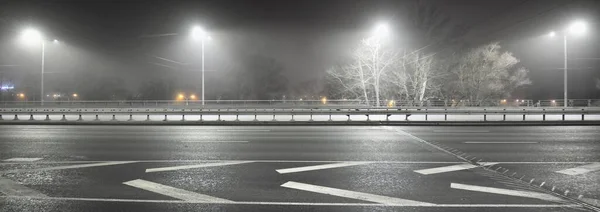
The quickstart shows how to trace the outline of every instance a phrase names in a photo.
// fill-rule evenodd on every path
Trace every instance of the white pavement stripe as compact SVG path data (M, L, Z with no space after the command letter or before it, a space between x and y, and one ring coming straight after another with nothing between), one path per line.
M594 163L586 165L585 165L573 168L557 171L555 172L572 176L575 175L585 174L589 172L599 171L600 169L600 163Z
M64 166L48 167L44 168L26 169L18 169L14 170L0 171L0 173L17 173L26 172L47 171L55 170L74 169L81 168L96 167L103 166L118 165L131 163L135 163L137 161L116 161L114 162L104 162L98 163L84 164L72 165Z
M42 159L44 158L12 158L8 159L2 161L11 162L32 162L37 161Z
M461 164L448 166L432 168L427 169L415 170L414 172L425 175L442 173L455 171L464 170L475 168L480 166L478 166L466 163L465 164ZM494 165L499 163L495 163L483 162L484 163L480 163L484 166L489 166Z
M270 205L293 206L356 206L363 207L367 206L382 207L436 207L440 208L444 207L455 208L565 208L569 207L574 208L581 208L581 205L571 204L446 204L424 205L389 204L385 205L377 203L324 203L302 202L258 202L238 201L236 202L217 202L205 203L209 204L240 205ZM137 203L156 203L179 204L187 204L194 203L201 204L206 202L192 202L177 200L155 200L133 199L98 198L84 198L62 197L29 197L7 196L0 196L0 199L18 199L29 200L33 199L67 201L79 201L102 202L114 202Z
M231 162L211 163L192 165L174 166L168 167L154 168L146 169L145 172L148 173L153 172L172 171L186 169L200 168L209 167L232 165L248 163L254 162L252 161L229 161Z
M219 132L268 132L272 130L269 130L253 129L232 129L230 130L216 130Z
M182 141L180 142L189 143L246 143L250 141Z
M458 189L473 191L505 195L521 197L532 198L548 201L559 202L566 202L562 199L548 194L535 192L504 189L498 188L480 186L470 185L455 183L451 183L451 188Z
M366 193L352 191L333 188L301 183L289 181L281 185L283 187L295 189L312 192L342 197L361 200L379 203L388 205L389 204L400 205L427 206L434 205L436 204L430 203L410 200L378 195Z
M470 144L536 144L540 142L492 142L494 141L488 142L483 142L471 141L463 142L463 143Z
M11 180L3 178L0 178L0 193L2 193L8 196L15 196L36 197L45 197L47 196L43 194L38 191L35 190L27 187Z
M168 186L152 182L139 179L130 181L122 183L123 184L149 191L163 195L191 202L205 202L209 203L214 202L232 202L232 201L220 198L210 196L189 191Z
M491 131L487 130L433 130L434 133L488 133Z
M276 171L281 174L283 174L301 172L309 171L326 169L337 168L351 166L366 164L369 164L369 162L341 162L343 163L326 164L322 165L308 166L292 168L281 169L277 169Z

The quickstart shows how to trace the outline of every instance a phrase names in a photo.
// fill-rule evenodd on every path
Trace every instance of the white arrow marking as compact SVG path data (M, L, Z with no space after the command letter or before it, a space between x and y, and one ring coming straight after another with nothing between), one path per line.
M448 166L433 168L428 169L416 170L414 172L425 175L442 173L447 172L463 170L471 169L473 168L480 167L470 164L468 164L464 163L466 164L461 164ZM485 163L480 163L484 166L489 166L494 165L499 163L487 163L483 162Z
M410 200L378 195L366 193L352 191L320 186L289 181L281 185L283 187L301 190L318 193L348 198L361 200L379 203L386 205L394 205L427 206L431 206L436 204L430 203Z
M254 162L252 161L232 161L230 162L213 163L209 163L194 165L190 165L176 166L168 167L154 168L146 169L145 172L148 173L153 172L172 171L186 169L200 168L209 167L232 165L248 163Z
M573 176L574 175L578 175L596 171L600 170L600 163L594 163L586 165L585 165L573 168L557 171L555 172L559 173Z
M130 181L122 183L127 185L141 189L157 193L167 196L179 199L190 202L195 202L210 203L214 202L219 203L234 202L229 200L210 196L189 191L168 186L140 179Z
M283 174L299 172L309 171L325 169L335 168L351 166L366 164L370 163L368 162L344 162L342 163L337 163L321 165L309 166L292 168L280 169L276 170L278 173Z
M137 161L119 161L115 162L106 162L87 164L70 165L66 166L48 167L44 168L28 169L21 169L4 171L0 171L0 173L16 173L27 172L46 171L57 170L72 169L81 168L94 167L103 166L118 165L123 164L134 163Z
M12 158L8 159L2 161L11 162L32 162L37 161L42 159L44 158Z
M527 191L522 191L505 189L489 187L470 185L455 183L451 183L451 188L465 190L481 192L497 194L522 197L532 198L549 201L558 202L564 202L564 200L549 194L535 192Z
M11 180L3 178L0 178L0 193L4 193L8 196L17 196L38 197L45 197L47 196L43 194L38 191L32 189L17 183Z

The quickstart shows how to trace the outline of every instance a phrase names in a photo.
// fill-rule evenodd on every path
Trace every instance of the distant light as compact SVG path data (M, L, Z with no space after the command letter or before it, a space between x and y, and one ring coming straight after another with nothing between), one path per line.
M506 103L508 101L506 99L502 99L501 101L502 103Z
M322 97L321 100L322 103L325 104L327 103L327 98L326 97Z
M389 27L387 23L378 23L375 27L374 32L373 32L375 36L387 36L389 33Z
M14 89L14 86L2 86L4 87L0 87L0 90L9 90Z
M20 93L16 95L20 98L24 98L25 96L25 94L24 93Z
M196 95L192 94L191 96L190 94L190 99L195 100L196 99Z
M54 38L53 43L58 44L59 42L56 38L55 40Z
M203 39L205 38L210 39L210 35L209 37L206 32L203 28L198 26L194 26L191 31L191 32L190 36L194 39L199 40L199 39Z
M519 102L519 99L516 99L516 102Z
M548 36L551 37L555 37L556 36L556 32L552 31L548 33Z
M21 37L22 41L26 42L27 43L41 42L43 38L40 32L32 28L28 28L23 31Z
M183 93L180 93L179 95L178 93L177 100L184 100L185 99L185 95Z
M585 22L581 21L575 21L577 22L573 22L568 28L568 31L573 34L579 35L584 34L587 30L587 26Z
M78 95L79 94L75 93L71 95L74 97L78 97Z
M556 100L551 100L552 103L556 103Z

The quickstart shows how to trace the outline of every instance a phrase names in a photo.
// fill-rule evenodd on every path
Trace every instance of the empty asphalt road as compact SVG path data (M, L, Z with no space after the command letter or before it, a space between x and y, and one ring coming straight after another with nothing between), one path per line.
M600 126L446 127L344 126L129 126L71 126L1 125L0 130L0 211L581 211L597 209L600 197Z

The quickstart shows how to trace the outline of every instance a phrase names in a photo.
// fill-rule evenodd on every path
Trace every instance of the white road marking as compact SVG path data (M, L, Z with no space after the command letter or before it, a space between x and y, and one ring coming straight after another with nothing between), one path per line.
M487 130L433 130L434 133L488 133L491 131Z
M8 159L2 161L11 162L32 162L37 161L42 159L44 158L12 158Z
M370 162L344 162L342 163L326 164L322 165L308 166L292 168L281 169L277 169L276 171L281 174L293 173L300 172L311 171L316 170L327 169L344 167L351 166L367 164Z
M44 168L26 169L20 169L12 170L0 171L0 173L16 173L27 172L48 171L55 170L74 169L81 168L96 167L103 166L118 165L131 163L135 163L137 161L116 161L112 162L104 162L87 164L69 165L65 166L49 167Z
M202 141L197 140L195 141L182 141L180 142L189 143L246 143L250 141Z
M532 198L549 201L558 202L566 202L562 199L548 194L535 192L504 189L498 188L480 186L470 185L455 183L451 183L451 188L458 189L473 191L489 193L505 195L521 197Z
M465 164L461 164L448 166L433 168L417 170L413 171L424 175L425 175L442 173L455 171L464 170L475 168L480 166L472 165L473 164L463 163ZM483 162L484 163L479 163L485 166L489 166L494 165L499 163L495 163Z
M212 163L201 164L191 165L174 166L168 167L154 168L146 169L145 172L147 173L153 172L172 171L186 169L200 168L209 167L232 165L248 163L254 162L252 161L228 161L230 162Z
M430 203L410 200L378 195L366 193L352 191L333 188L301 183L289 181L281 185L283 187L295 189L312 192L342 197L361 200L379 203L387 205L390 204L400 205L423 206L428 206L436 204Z
M540 142L492 142L483 142L471 141L463 142L463 143L470 144L536 144Z
M27 187L11 180L3 178L0 178L0 193L2 193L8 196L15 196L36 197L45 197L47 196L43 194L38 191L35 190Z
M364 162L376 164L461 164L465 162L457 161L453 162L449 161L349 161L327 160L252 160L253 162L260 163L332 163L355 162ZM528 161L523 162L507 161L491 161L488 163L516 164L579 164L600 163L600 162L565 161L558 162L552 161ZM181 163L222 162L230 162L247 161L245 160L139 160L133 162L142 163L174 163L172 162ZM94 163L117 162L132 162L130 161L89 161L40 161L35 164L60 164L83 163ZM25 164L25 162L0 162L0 165L4 165Z
M232 129L230 130L216 130L219 132L268 132L272 130L260 129Z
M350 206L367 207L365 206L376 207L436 207L440 208L444 207L459 208L569 208L567 207L576 208L581 208L581 205L571 204L446 204L422 205L390 204L385 205L377 203L324 203L302 202L259 202L237 201L235 202L217 202L205 203L208 204L214 204L216 203L226 205L269 205L292 206ZM67 201L79 201L102 202L115 202L138 203L157 203L180 204L187 204L194 203L201 204L206 202L192 202L177 200L155 200L133 199L98 198L84 198L62 197L29 197L7 196L0 196L0 199L20 199L29 200L33 199Z
M589 172L599 171L600 169L600 162L596 162L598 163L593 163L586 165L581 166L573 168L556 171L557 172L562 174L571 175L571 176L576 175L585 174Z
M189 191L168 186L148 181L140 179L136 179L131 181L125 182L123 184L149 191L163 195L191 202L204 202L208 203L217 202L232 202L232 201L220 198L210 196Z

